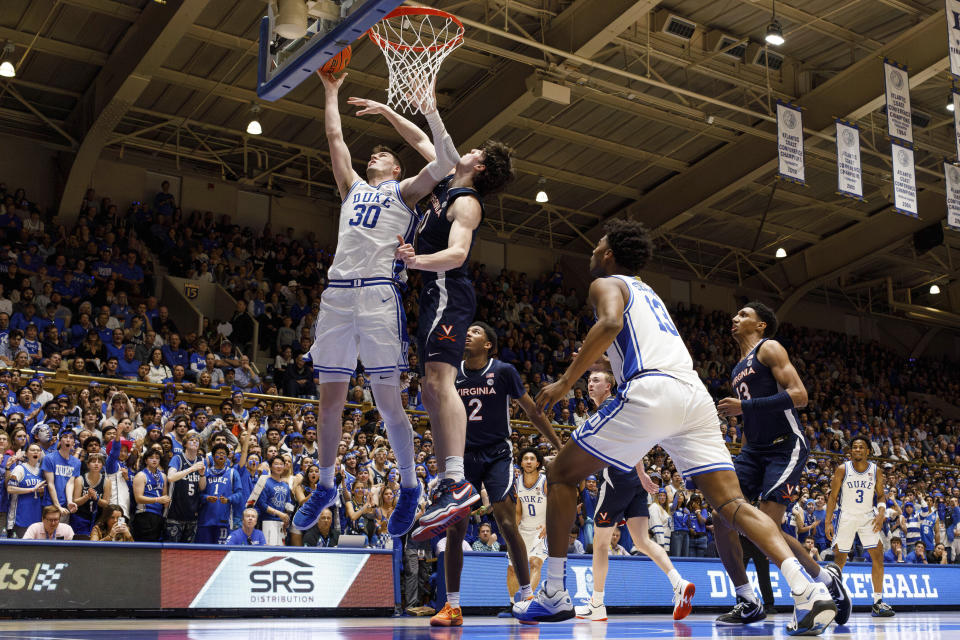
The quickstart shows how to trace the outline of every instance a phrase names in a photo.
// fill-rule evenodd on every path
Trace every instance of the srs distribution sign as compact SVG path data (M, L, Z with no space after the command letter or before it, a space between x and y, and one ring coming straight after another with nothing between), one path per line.
M947 565L899 565L885 566L883 600L892 605L960 606L960 567ZM605 591L606 606L667 607L672 601L673 593L669 581L653 562L644 557L610 557L607 585L618 585ZM506 593L506 554L482 553L465 553L461 593L461 605L492 607L501 606ZM693 602L694 606L726 607L735 605L735 591L719 560L671 558L673 563L684 578L695 583L697 589ZM593 581L590 556L571 556L567 564L566 586L576 604L584 602L593 594ZM872 587L869 564L848 563L844 575L844 582L855 605L872 605ZM789 599L789 590L777 569L771 566L771 582L775 597L780 603ZM759 597L755 572L748 571L749 577Z

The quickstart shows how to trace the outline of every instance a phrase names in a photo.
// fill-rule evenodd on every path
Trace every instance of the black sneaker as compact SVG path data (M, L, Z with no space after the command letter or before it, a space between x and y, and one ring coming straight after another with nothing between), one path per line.
M895 614L894 610L887 604L881 600L878 600L872 607L872 617L893 617Z
M827 586L829 592L837 608L838 612L834 621L838 625L844 625L848 620L852 611L852 601L842 581L842 573L840 567L834 563L830 563L821 568L831 576L831 582Z
M740 625L758 622L766 618L766 615L761 604L757 602L751 602L737 595L737 603L731 611L718 617L716 623L722 625Z

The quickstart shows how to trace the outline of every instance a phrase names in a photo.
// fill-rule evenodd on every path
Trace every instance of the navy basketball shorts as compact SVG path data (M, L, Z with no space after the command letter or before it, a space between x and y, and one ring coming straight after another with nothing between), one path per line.
M605 468L600 475L602 480L599 490L598 499L594 514L594 527L599 528L615 527L623 519L638 517L648 517L648 494L641 486L609 472L609 468Z
M742 450L734 459L735 471L745 498L750 501L757 500L777 502L788 507L791 503L790 494L797 489L808 458L808 449L798 437L793 441L778 449L764 451Z
M449 278L440 273L435 281L425 283L420 296L420 314L418 322L418 353L421 367L427 362L443 362L458 368L463 358L466 332L473 320L476 308L476 301L473 282L466 278Z
M493 504L515 496L514 487L514 475L512 453L512 448L507 442L488 447L464 451L464 472L466 480L472 484L478 492L482 485L486 490L490 503Z

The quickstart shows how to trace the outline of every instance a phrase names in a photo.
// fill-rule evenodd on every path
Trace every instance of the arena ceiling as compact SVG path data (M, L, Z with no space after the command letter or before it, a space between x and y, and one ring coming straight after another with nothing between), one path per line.
M426 3L453 12L467 23L466 43L445 62L438 85L442 113L459 147L468 148L491 136L515 146L519 178L489 208L482 235L552 249L559 255L583 255L608 217L632 214L658 233L658 267L689 278L734 285L779 301L783 310L805 296L840 299L860 309L926 315L928 320L957 327L960 309L960 235L947 229L946 244L917 257L911 234L946 218L941 162L956 155L952 115L945 110L950 88L943 0L780 0L775 8L788 41L764 59L763 34L771 18L771 0L438 0ZM77 156L66 190L85 186L84 167L103 152L149 156L258 188L336 201L323 132L323 92L319 81L306 82L278 102L261 104L262 137L244 134L254 100L256 39L265 0L4 0L0 5L0 39L16 44L17 78L0 81L0 133L33 139ZM884 55L910 67L921 221L893 213L881 65ZM805 107L807 186L778 182L773 114L778 97ZM833 118L853 120L861 127L865 203L837 196ZM343 93L383 100L387 73L380 53L370 42L357 43ZM386 122L345 115L343 119L348 144L355 150L398 139ZM570 104L553 103L534 94L541 80L570 87ZM695 26L682 37L664 30L671 19ZM542 180L550 202L534 202ZM931 282L941 285L941 296L927 294ZM788 251L785 260L773 257L778 246Z

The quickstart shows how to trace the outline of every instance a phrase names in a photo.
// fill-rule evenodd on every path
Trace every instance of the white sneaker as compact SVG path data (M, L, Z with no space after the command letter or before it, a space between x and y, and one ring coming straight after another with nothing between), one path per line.
M575 607L576 619L585 619L593 621L607 621L607 615L605 605L595 605L591 600L586 604Z
M689 615L692 609L692 600L695 593L695 585L688 581L682 579L674 591L673 604L674 602L673 620L680 620Z
M795 605L793 619L787 626L786 630L788 635L820 635L835 618L837 614L837 608L826 586L818 582L811 582L802 594L794 595Z
M569 593L565 589L557 591L553 596L547 596L544 589L540 589L532 599L519 602L513 605L513 615L523 624L536 624L540 622L557 622L574 618L575 613Z

